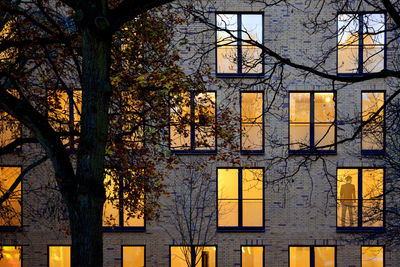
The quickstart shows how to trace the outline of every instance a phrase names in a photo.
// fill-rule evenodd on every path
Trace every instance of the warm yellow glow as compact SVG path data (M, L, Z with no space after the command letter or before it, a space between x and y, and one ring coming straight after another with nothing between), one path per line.
M242 133L242 150L261 150L263 142L262 128L263 122L263 93L249 92L251 93L241 93L241 103L242 101L241 107Z
M21 267L21 247L19 246L2 246L1 248L0 246L0 250L2 254L2 258L0 260L0 267Z
M315 267L335 267L335 247L314 247Z
M363 127L362 132L362 149L367 150L383 150L384 136L383 122L384 120L384 110L381 110L377 116L373 119L368 124ZM362 120L367 121L372 118L383 105L384 103L384 92L362 92Z
M358 169L337 169L337 201L338 199L337 208L337 226L342 227L356 227L358 220L357 212L358 208Z
M363 226L372 227L383 227L383 185L384 173L383 169L363 169L362 172L363 184L362 182L363 190L362 194L363 196L363 208L362 206L363 216L362 220L363 222Z
M239 169L218 169L218 226L238 226L238 181Z
M310 247L290 247L289 253L290 259L290 263L289 267L306 267L310 266Z
M5 203L5 207L7 208L7 218L0 217L0 225L5 226L21 226L21 203L20 205L21 197L21 183L19 183L9 198ZM21 167L0 167L0 196L7 192L16 180L21 173Z
M261 169L242 169L242 177L243 215L243 226L252 226L254 227L263 225L263 170Z
M50 246L49 249L49 267L70 267L71 265L71 250L70 246Z
M141 267L145 266L145 247L143 246L123 246L123 266L121 267Z
M376 246L374 247L362 247L362 267L383 267L384 252L384 248L380 246Z
M263 267L263 260L264 262L263 255L263 249L265 249L261 246L250 246L246 247L242 247L242 267Z
M195 247L196 261L196 267L208 266L209 267L216 267L216 246L206 246L204 247L198 246ZM171 249L170 262L171 260L171 267L186 267L190 266L191 262L191 248L187 246L172 246ZM203 264L203 261L207 261L207 263Z

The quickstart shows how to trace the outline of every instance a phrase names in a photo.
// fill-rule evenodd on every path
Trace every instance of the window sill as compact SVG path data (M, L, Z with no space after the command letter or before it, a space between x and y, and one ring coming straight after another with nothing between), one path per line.
M145 226L141 227L103 227L103 232L145 232L146 230Z
M252 151L246 150L242 150L240 153L243 155L264 155L265 151L264 153L264 150L256 150Z
M22 226L0 226L0 232L22 232Z
M303 150L289 150L289 155L337 155L337 151L336 149L334 150L321 150L317 151Z
M265 227L218 227L217 230L217 232L224 233L241 232L265 232Z
M240 78L260 78L264 77L264 73L250 74L243 74L235 73L229 74L217 73L216 76L216 78L233 78L231 79Z
M385 232L385 228L383 227L337 227L336 230L337 233L381 233Z
M361 155L364 156L385 156L385 150L361 150Z
M217 154L217 150L171 150L171 153L175 155L212 155Z

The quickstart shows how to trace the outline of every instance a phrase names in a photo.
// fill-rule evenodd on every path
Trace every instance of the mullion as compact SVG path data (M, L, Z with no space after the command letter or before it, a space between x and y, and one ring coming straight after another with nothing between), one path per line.
M243 227L243 194L242 177L242 170L244 169L239 169L238 174L238 218L238 227Z
M358 209L357 213L358 217L358 227L362 227L362 203L363 205L362 196L363 191L362 184L362 178L363 180L362 173L362 169L359 168L358 171Z
M195 97L194 92L191 92L190 95L190 149L191 151L195 150L195 102L194 104Z
M124 189L123 183L123 179L121 176L119 179L120 184L119 189L119 227L124 227L124 219L123 204L123 187Z
M359 14L358 16L359 24L359 28L358 32L359 38L358 43L359 41L359 57L358 62L359 64L358 69L358 73L364 73L364 69L363 50L364 40L363 28L364 24L363 17L364 16L363 14Z
M237 48L238 58L238 63L237 61L238 67L237 65L238 73L241 74L242 74L242 40L241 42L242 34L241 30L242 28L242 14L237 14L238 34Z
M310 149L312 150L316 148L314 148L315 130L314 128L315 126L314 120L315 116L315 110L314 96L314 92L310 93Z
M315 255L314 248L312 245L310 248L310 267L315 267Z

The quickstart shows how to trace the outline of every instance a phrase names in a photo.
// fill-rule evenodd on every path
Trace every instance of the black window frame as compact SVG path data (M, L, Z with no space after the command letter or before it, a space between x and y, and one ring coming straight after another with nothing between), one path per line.
M242 25L241 20L241 15L261 15L262 23L262 45L264 45L264 12L250 12L242 11L244 12L226 11L220 11L215 13L215 25L217 25L217 16L221 14L237 15L237 52L238 58L236 63L238 68L236 73L219 73L218 70L217 49L218 49L217 33L218 29L216 29L215 36L215 70L217 78L230 78L234 77L247 78L252 78L263 77L265 74L265 61L262 50L261 53L261 64L262 69L260 73L242 73L242 41L240 41L242 35L241 26Z
M335 245L289 245L288 248L288 267L290 267L290 248L293 247L309 247L310 249L310 266L308 267L315 267L315 253L314 248L319 247L330 247L334 248L335 252L335 267L337 267L337 246Z
M241 167L217 167L216 172L216 205L217 209L216 218L217 232L265 232L265 169L262 167L253 167L249 168ZM218 226L218 213L219 209L218 200L219 202L218 193L218 169L238 169L238 226ZM245 169L261 169L263 174L262 189L263 196L262 197L262 226L253 226L251 227L247 226L243 226L243 199L242 195L243 195L242 187L243 181L242 183L243 178L242 171Z
M169 267L172 267L172 263L171 258L172 254L171 253L172 247L190 247L190 249L193 249L195 247L215 247L215 267L218 267L218 247L215 243L215 245L208 245L210 244L202 245L184 245L172 244L174 245L169 245Z
M146 267L147 263L146 265L146 245L141 244L137 245L133 244L134 245L129 244L131 245L121 245L121 267L124 267L123 264L124 259L123 254L123 248L126 247L143 247L144 249L144 266L142 267Z
M289 154L294 155L337 155L337 125L338 127L337 118L337 91L289 91L288 118L288 148ZM291 126L290 115L291 110L290 107L290 95L293 93L310 93L310 141L309 149L305 150L305 149L294 150L296 149L290 149L291 142L290 137L290 124ZM335 102L335 117L333 123L335 127L334 137L335 136L334 142L333 149L320 150L316 150L314 144L315 140L315 115L314 117L315 111L315 103L314 98L315 93L333 93L333 99L331 100Z
M384 38L383 50L384 56L383 58L384 62L383 66L383 70L387 69L387 16L386 12L380 11L361 11L357 12L341 12L337 13L337 18L340 15L346 15L344 14L353 15L358 15L359 30L358 32L359 36L363 36L364 32L363 25L364 25L363 20L363 15L374 14L383 14L385 23ZM363 42L363 38L359 38L358 43L358 67L357 72L353 73L342 73L338 71L339 63L339 34L337 34L336 47L337 45L336 62L336 74L339 76L367 76L378 72L364 72L364 65L363 54L364 56L363 50L364 46ZM336 32L339 33L339 24L336 18Z
M47 247L47 266L50 267L50 247L69 247L71 251L72 247L72 246L68 244L48 244ZM72 262L72 250L70 256L71 257L70 259Z
M20 183L21 185L21 196L20 200L21 214L21 224L19 225L10 226L4 225L0 225L0 233L3 232L22 232L24 220L23 211L23 201L24 203L23 196L23 189L24 185L23 178ZM14 165L2 164L0 167L6 167L19 168L21 172L19 173L21 174L23 169L21 165Z
M362 248L365 247L381 247L383 250L383 267L387 266L386 265L386 259L385 254L386 250L385 249L385 245L362 245L360 249L361 250L360 257L360 266L363 267L362 260Z
M263 251L263 254L262 267L265 267L265 246L263 245L255 245L251 244L253 245L241 245L240 248L240 267L243 267L243 255L242 248L245 247L262 247Z
M264 91L250 90L252 91L240 91L240 142L240 148L241 154L259 155L263 155L265 152L265 123L264 102ZM261 93L262 95L262 125L261 129L262 133L262 149L260 150L247 150L243 149L243 143L242 141L243 137L242 126L242 95L246 93ZM254 123L252 124L256 124L258 123ZM247 123L250 124L252 123Z
M383 109L383 149L372 150L364 149L363 150L362 143L362 133L361 136L361 142L360 147L361 145L361 155L366 156L381 156L385 155L386 151L386 105ZM363 123L363 94L366 93L383 93L384 95L384 106L386 101L386 91L384 90L362 90L361 93L361 123Z
M171 127L172 123L171 118L171 111L169 111L169 128L168 132L169 138L169 144L168 142L169 149L173 154L192 155L216 154L218 150L217 141L217 137L215 133L214 137L215 149L195 149L196 131L196 123L194 119L195 115L195 98L197 94L202 92L198 92L190 91L190 106L190 134L189 132L190 140L190 149L174 149L171 145L172 141L171 136ZM217 90L208 90L204 93L214 93L215 97L214 109L215 119L214 117L215 122L214 129L217 122L218 115L217 112Z
M350 233L363 232L380 233L385 231L386 221L386 211L385 213L386 207L386 171L385 167L367 167L338 167L336 170L336 228L336 232L341 233ZM362 210L363 201L362 192L363 194L362 187L362 169L383 169L383 200L382 223L382 227L362 227L362 214L363 208ZM338 205L337 207L338 199L338 191L337 184L338 170L341 169L358 169L358 175L357 202L358 200L357 207L357 218L354 220L357 221L357 226L353 227L347 227L338 226Z

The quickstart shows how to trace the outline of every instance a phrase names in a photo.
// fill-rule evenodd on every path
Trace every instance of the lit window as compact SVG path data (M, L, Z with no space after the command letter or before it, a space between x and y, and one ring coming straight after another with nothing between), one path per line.
M122 267L144 267L145 265L145 246L123 246L122 249L122 257L123 263Z
M2 27L0 31L0 43L6 40L9 41L15 41L15 40L17 29L15 28L16 22L13 18L12 20L7 21ZM0 63L2 63L2 69L10 64L16 63L15 62L17 57L18 49L14 47L10 47L0 52Z
M264 247L262 246L242 246L241 249L241 267L263 267L264 265Z
M179 107L175 107L171 109L171 127L170 125L171 150L177 153L181 152L185 153L190 152L201 152L215 152L216 148L215 127L215 102L216 92L208 92L199 94L191 93L187 93L183 98Z
M363 246L361 247L362 253L362 267L384 267L384 247L382 246Z
M217 32L217 74L228 75L259 75L263 73L263 61L261 49L244 41L253 41L263 44L263 14L238 14L216 14L217 25L219 29Z
M5 112L0 112L0 147L3 147L9 144L21 136L21 127L19 122L11 116Z
M71 265L71 247L69 246L49 246L49 267L70 267Z
M2 166L0 169L0 193L2 196L11 192L11 193L3 205L0 214L0 226L8 227L6 226L16 227L21 226L21 182L16 183L17 179L21 173L21 167L8 167Z
M385 68L385 15L377 13L369 14L338 14L338 74L364 74L378 72Z
M129 227L129 229L144 230L145 224L143 216L135 213L130 212L129 208L124 205L123 198L127 196L125 195L119 190L118 191L119 185L123 183L123 178L118 179L120 184L116 185L115 183L117 179L115 177L116 173L110 170L105 170L105 178L104 180L106 192L106 199L103 210L103 227L108 227L108 229L117 229L123 227Z
M245 153L262 153L263 151L263 92L241 92L241 151Z
M384 148L384 109L382 109L376 117L363 127L362 132L362 154L373 154L383 152ZM382 92L362 92L362 120L363 122L367 121L383 106L385 94Z
M335 252L335 247L331 246L289 246L289 252L290 262L289 267L334 267L336 266L335 261L336 261Z
M383 228L383 214L384 196L383 192L384 182L384 169L376 169L356 168L352 169L348 168L342 168L337 170L337 225L338 229L345 229L352 230L373 228L371 229Z
M245 230L248 229L263 230L264 218L263 213L264 209L263 202L263 169L259 168L248 169L236 168L227 169L219 168L218 171L218 228L221 230L228 230L232 228Z
M1 253L0 262L0 267L11 267L9 266L16 267L21 267L21 253L22 247L20 246L1 246L0 249Z
M216 246L170 246L170 257L171 267L184 267L191 266L192 257L196 259L196 267L216 267ZM192 255L192 248L194 252L194 255Z
M336 135L335 122L336 112L335 97L334 93L318 92L290 92L290 125L289 129L290 133L289 147L290 153L306 153L318 151L320 153L335 153L336 149L335 144Z

